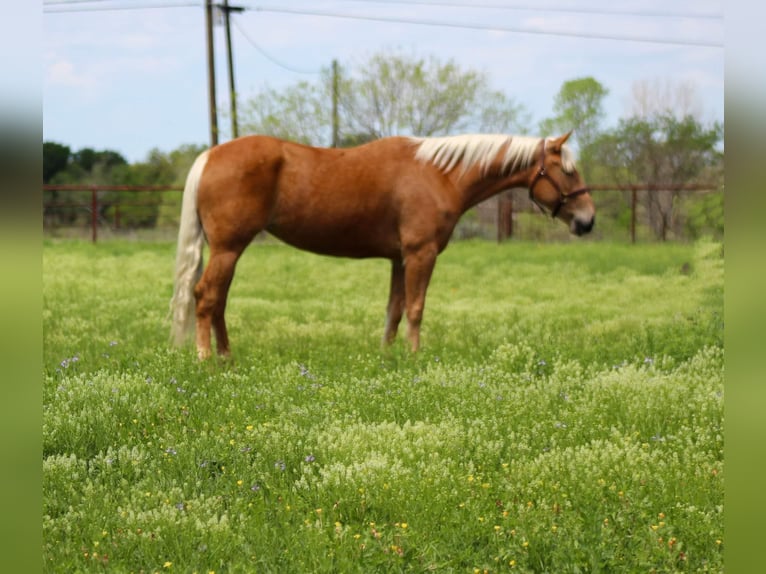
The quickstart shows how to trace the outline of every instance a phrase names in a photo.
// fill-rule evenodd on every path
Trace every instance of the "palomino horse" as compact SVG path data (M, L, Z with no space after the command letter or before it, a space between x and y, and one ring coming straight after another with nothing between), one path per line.
M229 355L230 349L224 315L228 292L239 257L258 232L266 230L290 245L316 253L357 258L379 257L391 260L391 282L383 341L393 342L402 316L406 310L409 342L413 351L417 350L426 292L438 254L445 248L461 215L469 208L506 189L526 186L535 204L566 223L576 236L590 232L594 224L594 204L574 164L572 153L565 143L570 134L550 139L500 135L466 135L433 138L389 137L349 149L320 149L264 136L247 136L210 148L197 158L188 175L184 192L177 251L174 294L171 303L173 341L180 345L196 323L196 346L200 359L211 355L211 327L215 332L218 354ZM202 249L206 237L209 247L209 262L203 272Z

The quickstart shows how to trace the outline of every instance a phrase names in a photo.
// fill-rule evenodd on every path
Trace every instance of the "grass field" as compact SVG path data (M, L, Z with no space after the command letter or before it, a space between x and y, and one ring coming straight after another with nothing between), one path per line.
M48 242L43 247L44 407L43 446L43 565L46 572L552 572L723 572L723 247L718 243L631 245L579 242L557 244L458 242L440 256L428 295L420 354L410 355L401 339L391 350L380 349L389 273L387 262L322 258L267 241L252 245L240 263L227 309L234 359L197 363L192 349L169 350L167 311L172 288L173 244Z

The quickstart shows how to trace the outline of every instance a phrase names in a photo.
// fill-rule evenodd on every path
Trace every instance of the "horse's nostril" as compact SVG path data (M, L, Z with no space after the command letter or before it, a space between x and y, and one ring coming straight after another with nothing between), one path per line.
M582 235L588 233L593 229L595 222L595 216L588 221L584 222L576 219L575 226L575 230L577 235Z

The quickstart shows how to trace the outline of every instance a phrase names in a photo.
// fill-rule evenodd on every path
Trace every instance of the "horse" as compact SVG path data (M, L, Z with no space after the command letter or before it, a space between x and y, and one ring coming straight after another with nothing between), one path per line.
M264 230L291 246L319 254L356 258L385 258L391 261L390 287L383 338L384 345L394 341L404 312L407 318L407 338L412 351L418 351L426 292L438 255L444 250L463 212L503 190L527 186L530 198L538 207L567 224L571 233L579 236L592 231L596 211L589 192L577 170L571 148L565 143L572 132L556 138L490 134L472 134L441 137L386 137L353 148L318 148L261 135L244 136L202 151L191 167L184 187L176 255L174 291L171 302L171 340L180 347L196 325L196 346L199 359L211 357L211 328L215 334L218 355L230 356L230 346L224 315L228 293L239 257L256 235ZM209 247L209 261L204 268L202 252L205 239Z

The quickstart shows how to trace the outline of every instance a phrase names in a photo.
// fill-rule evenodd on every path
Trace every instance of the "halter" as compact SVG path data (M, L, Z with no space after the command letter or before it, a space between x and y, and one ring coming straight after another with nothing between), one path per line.
M565 195L557 183L547 172L544 165L546 145L546 139L543 142L538 170L531 182L529 186L529 199L545 214L545 210L541 204L534 196L534 187L541 178L545 178L554 188L559 193L559 198L557 203L551 212L551 217L554 219L562 207L572 198L589 192L589 187L581 187Z

